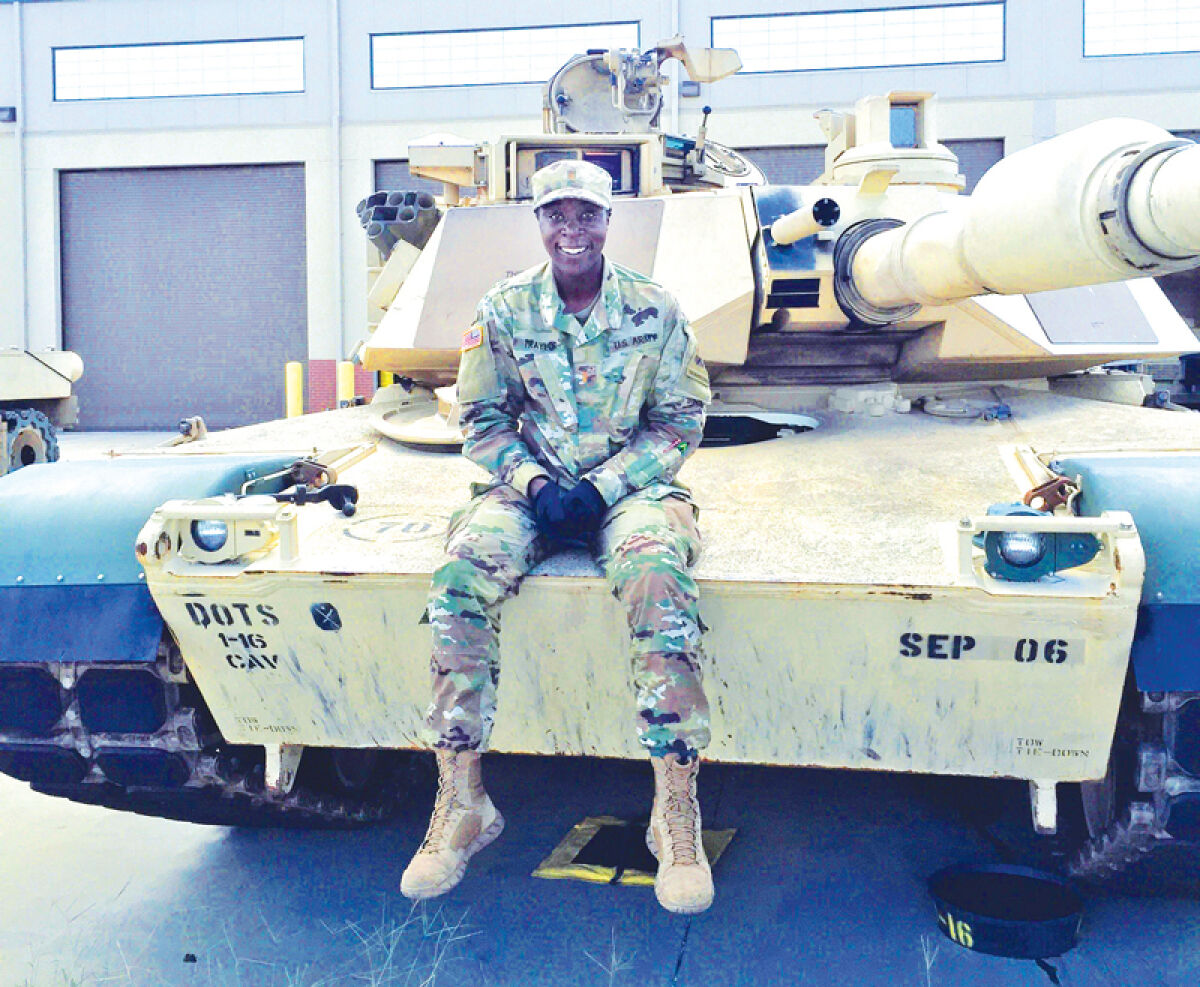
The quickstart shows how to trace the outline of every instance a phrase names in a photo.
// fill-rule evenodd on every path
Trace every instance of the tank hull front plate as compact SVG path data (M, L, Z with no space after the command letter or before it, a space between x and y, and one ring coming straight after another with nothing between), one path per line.
M706 625L706 682L713 708L714 760L1070 780L1101 777L1105 770L1140 599L1142 562L1134 544L1114 573L996 586L955 568L957 520L1021 496L1002 451L1015 443L1039 449L1200 448L1200 427L1191 416L1061 397L1043 391L990 387L965 396L981 404L1004 399L1013 418L988 424L915 414L870 418L809 409L822 423L814 432L738 448L699 450L681 474L699 502L706 551L695 567ZM381 440L376 450L338 476L360 488L359 512L348 520L322 504L299 509L298 555L211 566L174 560L147 568L148 585L226 737L232 742L416 747L429 691L429 628L421 621L447 518L483 474L459 456L415 451ZM496 750L637 757L626 626L594 563L580 552L544 561L505 607ZM338 449L371 439L364 408L212 436L194 446L212 451L270 442ZM313 605L332 604L341 629L321 630Z
M1103 775L1126 666L1134 614L1127 600L991 595L972 588L889 588L708 582L701 586L707 651L706 682L713 713L713 760L1077 780ZM151 587L225 738L234 743L417 747L429 689L430 628L422 621L428 586L426 575L294 576L248 573L220 583L159 576ZM492 748L507 752L637 757L628 645L620 610L600 579L534 576L505 608L498 718ZM333 605L340 628L323 631L312 613L316 604Z

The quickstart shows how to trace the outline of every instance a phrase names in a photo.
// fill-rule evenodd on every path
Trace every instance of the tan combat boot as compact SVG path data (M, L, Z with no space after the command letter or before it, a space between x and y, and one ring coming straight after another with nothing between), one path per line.
M480 754L474 751L458 752L438 750L436 754L439 774L437 797L425 840L403 874L400 889L406 897L416 900L438 896L452 889L461 881L471 856L497 838L505 823L482 786Z
M651 758L655 779L655 798L646 838L649 849L659 861L655 885L656 896L664 908L675 913L692 914L704 911L712 904L714 893L710 867L701 840L701 816L696 792L699 758L682 763L675 754Z

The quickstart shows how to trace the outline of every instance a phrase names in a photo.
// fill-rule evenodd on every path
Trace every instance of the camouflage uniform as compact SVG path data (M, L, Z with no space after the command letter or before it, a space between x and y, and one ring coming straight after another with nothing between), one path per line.
M605 259L600 297L584 324L563 310L549 262L498 283L481 301L474 325L465 333L458 385L466 455L493 475L495 481L452 518L446 544L448 559L434 574L428 613L433 630L433 702L427 714L427 739L432 746L455 750L485 749L494 718L499 665L499 611L523 578L551 549L537 530L527 488L536 477L546 476L569 488L586 477L610 506L594 544L611 590L624 607L631 635L640 742L655 755L703 750L709 740L708 708L701 682L701 631L696 584L687 570L699 552L700 542L689 492L673 480L683 461L699 445L710 387L696 342L675 300L660 286Z

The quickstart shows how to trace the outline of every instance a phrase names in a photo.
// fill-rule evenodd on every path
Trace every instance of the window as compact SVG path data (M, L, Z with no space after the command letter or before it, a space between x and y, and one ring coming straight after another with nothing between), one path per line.
M59 101L304 92L304 55L302 38L59 48L53 49L54 100Z
M917 148L918 134L920 129L918 121L918 104L900 103L893 103L890 107L890 143L897 148Z
M544 82L572 56L593 49L622 48L637 50L640 46L638 21L555 27L536 27L466 31L371 35L372 88L379 89Z
M1096 56L1200 51L1200 0L1084 0L1084 56Z
M856 11L720 17L712 18L712 45L736 48L741 55L745 72L770 72L992 61L1004 60L1005 3L996 2Z

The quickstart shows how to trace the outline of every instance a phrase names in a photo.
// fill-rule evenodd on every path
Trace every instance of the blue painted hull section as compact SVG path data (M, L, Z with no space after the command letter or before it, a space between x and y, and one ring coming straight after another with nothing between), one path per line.
M1200 456L1164 453L1160 456L1080 456L1062 459L1054 466L1069 477L1081 476L1083 483L1079 504L1081 515L1094 516L1105 510L1124 510L1133 514L1146 554L1146 571L1138 622L1131 654L1137 687L1144 691L1200 691Z
M143 582L133 548L136 536L155 508L172 499L195 499L239 491L244 484L286 468L295 457L247 455L129 457L31 466L0 478L0 663L73 661L104 662L153 662L164 625ZM257 492L277 492L282 481L272 480Z
M132 549L138 532L156 507L171 499L195 499L236 491L246 482L286 467L293 456L182 455L170 457L120 458L105 460L62 462L31 466L0 478L0 586L113 583L135 584L142 572Z
M0 623L0 663L78 661L102 663L117 662L153 662L162 633L162 621L145 584L130 585L0 588L0 612L10 616Z
M1142 691L1192 691L1200 689L1200 604L1146 604L1140 606L1133 648L1136 682Z

